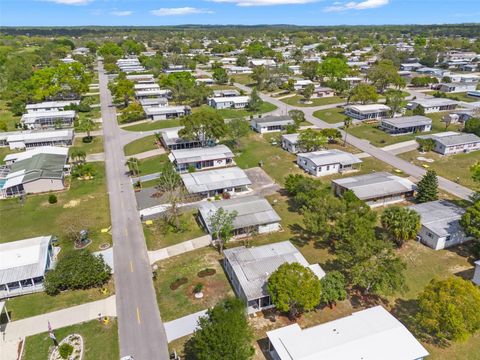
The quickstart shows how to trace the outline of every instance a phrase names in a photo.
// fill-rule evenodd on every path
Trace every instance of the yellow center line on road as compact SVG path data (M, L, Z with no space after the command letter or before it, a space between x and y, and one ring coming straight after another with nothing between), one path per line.
M133 264L131 260L130 262L130 269L132 273L133 271Z
M136 309L137 315L137 320L138 324L141 324L140 313L138 306Z

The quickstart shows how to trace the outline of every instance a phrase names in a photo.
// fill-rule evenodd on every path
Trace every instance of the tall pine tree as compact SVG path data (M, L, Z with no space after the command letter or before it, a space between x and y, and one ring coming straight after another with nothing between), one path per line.
M434 170L428 170L427 172L419 182L417 185L417 193L416 200L420 203L437 200L438 198L438 181L436 173Z

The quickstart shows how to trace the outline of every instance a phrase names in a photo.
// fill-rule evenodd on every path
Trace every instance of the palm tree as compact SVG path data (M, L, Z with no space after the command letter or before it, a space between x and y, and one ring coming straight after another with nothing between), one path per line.
M352 119L351 117L347 117L344 121L344 128L345 134L343 147L344 146L345 148L346 144L347 136L347 132L349 128L352 124Z
M88 134L87 135L86 139L87 138L90 142L92 138L91 135L91 131L94 130L95 126L95 123L91 117L87 117L81 121L80 125L80 129Z
M128 159L127 160L125 165L127 165L131 176L134 176L139 174L139 162L137 158L133 157L132 157Z

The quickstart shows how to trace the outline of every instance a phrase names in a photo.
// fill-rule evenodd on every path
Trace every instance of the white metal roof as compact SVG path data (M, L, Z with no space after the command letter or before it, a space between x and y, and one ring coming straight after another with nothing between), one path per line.
M150 106L144 108L144 112L148 115L150 116L166 114L183 114L188 110L188 106Z
M230 168L215 169L198 172L189 173L185 174L181 174L182 180L189 193L198 193L242 186L246 186L251 185L251 181L243 170L237 167L228 167Z
M391 108L386 105L382 104L367 104L363 105L350 105L346 106L347 109L351 109L360 113L365 113L381 111L389 111L390 109Z
M436 107L440 106L455 105L459 103L460 102L451 99L443 98L426 98L422 99L411 100L408 104L417 104L423 107L424 108Z
M0 284L4 284L17 281L43 276L45 272L48 253L48 246L53 236L41 236L33 238L0 244Z
M461 227L459 221L465 212L465 210L451 202L443 200L438 200L410 206L409 208L417 212L421 218L421 224L439 237L443 237L461 231Z
M210 147L187 149L172 150L169 156L169 160L178 162L176 164L187 163L191 163L201 161L215 160L218 159L232 158L235 156L232 152L227 146L223 145L215 145L217 146Z
M63 155L67 156L69 149L64 147L52 146L43 146L45 147L40 147L22 152L14 153L6 155L4 159L5 162L14 161L19 161L23 160L28 159L38 154L48 154Z
M340 186L353 191L358 198L362 200L366 200L379 197L406 193L415 190L415 184L409 180L386 172L377 172L369 174L345 178L333 180L331 182L340 185Z
M250 97L248 96L228 96L226 97L217 97L209 98L210 100L216 103L248 103L250 99Z
M37 111L25 114L22 115L21 121L24 123L35 123L37 119L48 118L60 118L58 119L67 118L74 118L76 114L77 113L73 110L67 110L63 111Z
M306 329L301 329L298 324L291 325L267 332L267 336L278 354L279 360L405 360L411 360L423 358L429 355L427 351L415 338L402 323L381 306L377 306L357 312L345 317Z
M297 158L306 158L313 162L317 166L336 164L346 165L353 164L361 163L362 161L350 153L344 152L340 150L334 149L326 150L304 153L297 154Z
M74 135L74 131L71 129L66 129L62 130L47 131L25 132L17 132L12 134L7 137L7 143L18 142L32 142L41 140L45 141L59 139L72 139Z
M400 117L385 119L382 120L382 123L388 124L394 127L399 128L406 128L414 126L430 125L432 124L432 120L426 116L414 115L415 116L410 116Z
M69 100L65 101L52 101L37 103L31 104L27 104L26 107L26 111L33 110L37 111L46 109L63 107L68 106L72 104L74 104L78 105L80 102L80 100Z
M248 300L257 299L267 295L266 286L269 276L281 265L285 263L292 263L296 262L305 267L309 267L320 279L325 276L325 273L318 264L310 265L301 253L292 245L290 241L284 241L282 242L274 243L256 247L247 248L243 246L224 250L224 255L230 264L235 274L244 293Z

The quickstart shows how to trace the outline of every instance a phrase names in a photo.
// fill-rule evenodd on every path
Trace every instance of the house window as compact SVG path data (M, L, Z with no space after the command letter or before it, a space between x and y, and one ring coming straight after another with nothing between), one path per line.
M447 241L447 242L452 240L451 237L451 235L447 235L447 238L446 236L445 241Z
M427 232L427 236L431 238L433 237L433 234L431 232Z

